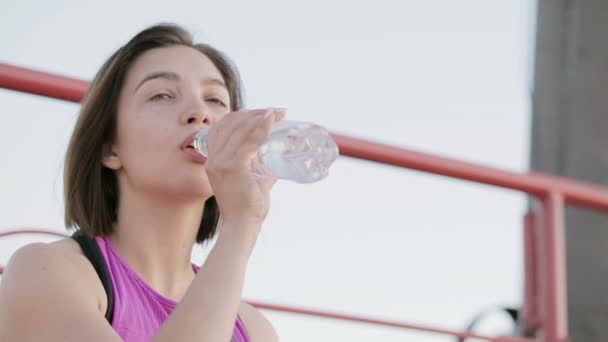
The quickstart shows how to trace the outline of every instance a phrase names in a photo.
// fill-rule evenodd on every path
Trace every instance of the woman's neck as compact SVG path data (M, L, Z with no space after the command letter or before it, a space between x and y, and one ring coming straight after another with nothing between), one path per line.
M200 200L187 202L171 200L133 192L122 192L120 200L117 221L111 239L112 243L133 270L139 274L149 285L160 293L171 299L180 300L194 277L191 261L191 255L201 221L204 202Z

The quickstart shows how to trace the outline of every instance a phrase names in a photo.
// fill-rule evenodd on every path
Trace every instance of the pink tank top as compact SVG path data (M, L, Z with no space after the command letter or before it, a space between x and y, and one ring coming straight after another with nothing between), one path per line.
M114 292L114 309L112 323L112 327L125 342L148 342L175 308L177 303L161 295L144 282L130 267L114 247L108 238L97 237L96 241L104 258L111 279ZM249 342L250 339L238 314L231 342ZM193 265L194 270L198 272L198 267Z

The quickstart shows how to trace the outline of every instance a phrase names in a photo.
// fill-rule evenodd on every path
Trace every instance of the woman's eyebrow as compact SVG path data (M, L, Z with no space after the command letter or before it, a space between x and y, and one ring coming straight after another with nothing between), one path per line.
M209 77L211 78L206 78L202 79L201 83L204 84L218 85L219 86L227 89L227 86L223 80L217 78Z
M139 83L135 89L136 92L145 82L155 79L160 79L158 78L166 79L172 81L179 81L180 79L179 75L175 73L171 72L161 71L157 71L159 72L153 72L144 77L144 79Z
M157 72L153 72L144 77L142 81L138 84L134 91L136 91L146 82L152 80L161 78L172 81L179 81L180 77L177 73L164 71L159 71ZM227 86L223 80L217 78L211 77L203 78L201 81L202 84L207 84L216 85L225 88L227 91Z

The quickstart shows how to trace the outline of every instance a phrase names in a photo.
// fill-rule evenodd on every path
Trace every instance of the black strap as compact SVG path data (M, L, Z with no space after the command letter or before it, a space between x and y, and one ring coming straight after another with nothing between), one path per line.
M79 245L86 258L91 262L101 281L107 296L107 309L105 315L107 321L111 324L113 319L114 297L112 284L106 264L100 249L94 238L91 238L78 231L71 236Z
M513 322L515 324L517 324L519 316L519 310L514 308L506 307L499 307L501 308L497 308L497 310L505 312L510 318ZM472 332L475 327L483 317L492 312L483 312L477 316L470 322L465 331L468 332ZM462 338L457 338L457 342L465 342L466 339Z
M519 314L519 310L512 308L502 307L497 310L502 311L506 313L513 322L513 323L517 324L517 322ZM466 332L473 332L473 330L479 321L486 315L491 312L482 312L482 313L475 317L467 327ZM458 342L464 342L466 339L458 337L456 340Z

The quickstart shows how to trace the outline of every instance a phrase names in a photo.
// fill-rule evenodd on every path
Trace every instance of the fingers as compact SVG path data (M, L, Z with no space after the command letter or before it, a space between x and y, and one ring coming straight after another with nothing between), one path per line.
M259 182L266 191L270 190L278 180L276 177L265 177L261 179L259 179Z
M282 120L285 116L285 109L271 109L265 113L260 125L250 132L248 138L240 146L238 150L237 155L241 156L249 160L256 154L261 145L266 142L275 123Z
M209 154L215 154L224 149L227 143L235 138L234 133L240 132L244 129L248 122L251 123L251 120L256 116L263 115L264 109L257 110L233 112L228 114L223 118L217 122L209 132L208 145Z
M226 150L234 154L235 157L245 163L249 163L255 156L259 148L267 139L270 133L273 124L275 120L275 111L271 109L256 117L250 126L243 126L241 131L234 133L239 135L231 140L226 146Z
M231 113L218 122L210 134L210 142L213 138L215 144L209 144L209 153L210 159L214 159L222 164L222 168L228 168L240 165L248 165L255 156L259 148L267 139L274 123L283 119L285 115L285 109L268 109L264 110L255 110L244 112L237 112Z
M268 109L262 112L257 112L252 115L252 118L244 121L236 129L225 146L225 151L231 155L246 162L250 161L260 147L267 139L272 128L273 123L277 120L281 119L285 114L283 109L282 113L275 109Z
M286 114L286 109L282 108L277 108L275 109L274 110L274 123L278 122L284 119L284 118Z

